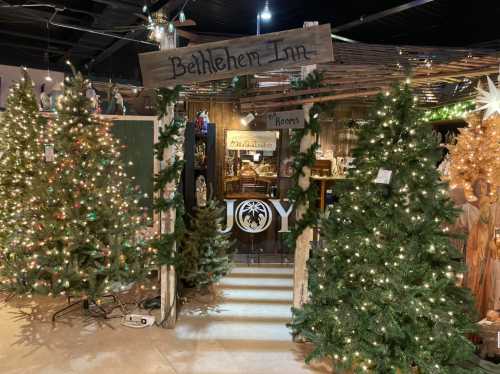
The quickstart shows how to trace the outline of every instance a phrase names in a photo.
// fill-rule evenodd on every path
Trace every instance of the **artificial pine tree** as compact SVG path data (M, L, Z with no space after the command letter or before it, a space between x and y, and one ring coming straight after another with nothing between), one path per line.
M54 162L47 164L47 200L42 211L43 217L33 237L36 249L22 266L16 270L5 273L8 282L3 287L19 293L39 293L55 295L77 295L94 299L108 292L120 290L130 283L145 278L153 264L151 251L139 236L144 220L138 207L131 181L127 178L120 160L119 144L109 133L110 124L102 121L90 114L91 102L84 94L88 83L79 73L71 78L66 78L64 95L58 109L57 119L49 124L47 140L53 143L56 154Z
M33 92L33 83L24 68L21 81L12 87L7 98L6 110L3 114L0 126L0 271L0 277L17 273L16 280L22 283L24 276L22 272L32 255L41 249L33 239L36 230L40 229L40 223L43 219L42 208L47 196L46 167L44 159L44 140L43 135L47 121L40 116L36 98ZM1 281L8 285L8 278Z
M457 213L447 195L447 186L440 181L435 165L440 156L437 140L428 126L419 123L416 103L407 85L379 97L371 121L360 129L358 146L354 153L356 167L348 173L353 185L341 193L339 202L321 224L322 243L312 254L309 264L309 279L310 301L299 310L295 310L292 326L295 332L308 339L316 346L310 357L330 357L338 371L370 372L379 374L390 373L409 373L417 367L420 373L472 373L472 369L464 369L459 366L473 354L474 348L465 335L474 329L469 312L473 309L469 291L455 285L457 274L464 272L459 253L451 243L447 225L454 222ZM390 180L377 177L385 171L392 172Z
M229 254L232 243L229 238L230 234L221 233L223 216L224 209L218 205L215 200L210 200L205 207L198 207L191 226L187 232L183 243L180 268L182 272L180 276L188 285L193 286L199 289L205 288L217 282L230 271L231 263Z

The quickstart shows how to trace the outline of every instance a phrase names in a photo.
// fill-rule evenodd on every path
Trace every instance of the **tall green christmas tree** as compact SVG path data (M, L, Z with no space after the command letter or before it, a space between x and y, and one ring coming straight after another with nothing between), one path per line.
M47 196L43 136L46 120L40 116L36 98L33 92L33 83L24 68L21 81L12 87L7 98L6 111L2 114L0 128L0 275L17 273L17 281L22 280L24 276L22 270L29 257L38 250L37 244L33 239L34 232L40 228L40 222L43 218L42 207ZM12 279L1 279L7 286Z
M407 85L379 97L371 121L359 130L359 144L354 154L356 167L350 171L351 188L341 193L339 202L321 225L323 243L313 253L309 263L309 278L310 300L302 309L294 310L293 329L315 345L315 349L309 358L330 357L338 371L351 370L357 373L409 373L417 367L420 373L472 373L471 369L462 369L461 364L473 355L474 348L465 335L474 329L469 313L473 310L469 291L455 285L457 275L464 271L459 254L450 241L447 225L453 223L457 214L447 194L447 186L440 182L435 166L440 156L436 139L427 125L419 123L416 103Z
M64 95L58 109L57 119L50 124L45 140L53 144L55 151L55 160L47 165L47 199L44 205L43 218L33 236L35 249L17 271L9 271L4 274L8 281L4 286L17 293L39 293L55 295L77 295L94 299L105 293L122 289L132 282L143 279L154 265L152 249L148 247L140 233L144 226L144 218L137 206L138 202L131 182L127 177L120 159L120 145L109 133L109 124L90 114L90 100L84 95L88 82L79 73L71 78L66 78Z
M205 207L198 207L191 226L187 232L182 247L182 251L180 267L181 271L180 277L189 285L200 289L212 285L218 281L230 271L231 263L229 256L232 243L229 238L230 234L221 233L223 216L224 209L217 204L215 200L210 200Z

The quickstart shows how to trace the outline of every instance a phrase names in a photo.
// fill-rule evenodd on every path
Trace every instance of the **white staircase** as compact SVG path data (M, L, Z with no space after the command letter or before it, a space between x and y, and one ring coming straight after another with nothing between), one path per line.
M209 305L183 308L179 322L176 328L176 336L191 339L269 341L291 341L290 330L285 326L291 320L291 309L293 294L293 268L289 265L285 266L275 265L237 265L228 276L221 280L218 286L219 296ZM192 322L203 323L203 329L193 329Z
M231 274L223 279L218 286L218 295L212 302L192 301L183 306L174 333L177 339L177 345L168 357L170 361L176 363L176 372L186 374L323 374L333 372L330 366L322 364L311 366L304 364L305 357L310 349L307 345L293 343L291 334L286 324L290 321L293 289L293 267L267 264L262 265L238 265L232 270Z

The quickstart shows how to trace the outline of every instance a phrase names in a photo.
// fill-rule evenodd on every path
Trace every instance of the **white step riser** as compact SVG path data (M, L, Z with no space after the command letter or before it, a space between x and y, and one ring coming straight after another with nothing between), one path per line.
M240 288L273 289L293 289L293 279L289 278L270 278L248 277L241 278L237 277L225 277L219 283L220 287L225 288Z
M276 274L289 276L293 275L293 268L283 267L252 267L240 266L236 266L232 268L231 274L235 274L258 275L272 275Z

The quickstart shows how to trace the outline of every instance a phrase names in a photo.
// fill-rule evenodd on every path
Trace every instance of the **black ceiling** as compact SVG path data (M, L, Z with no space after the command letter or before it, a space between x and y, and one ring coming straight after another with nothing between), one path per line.
M127 36L133 39L145 40L147 33L143 30L134 31L128 26L145 25L140 11L146 0L50 0L46 1L0 0L0 64L25 65L32 67L47 68L47 57L53 69L62 69L67 56L80 68L102 78L123 79L140 83L140 74L137 57L138 53L157 49L154 46L124 41L106 36L53 25L47 30L47 21L54 14L54 6L60 9L51 21L58 24L88 28ZM461 1L455 0L378 0L352 1L328 0L269 0L269 6L273 14L272 21L262 25L263 32L278 31L302 26L304 21L318 21L331 24L333 29L341 26L338 35L362 42L375 43L456 46L466 46L500 39L500 0ZM249 35L255 34L257 9L263 9L265 0L190 0L185 8L187 17L195 21L197 26L183 28L187 31L208 33ZM175 12L182 6L184 0L147 0L148 4L165 3L170 11ZM8 8L4 6L18 4L51 4L53 7ZM402 7L395 11L375 19L371 16L395 7ZM365 21L349 26L345 24L361 19ZM49 31L50 35L50 47L47 55Z

